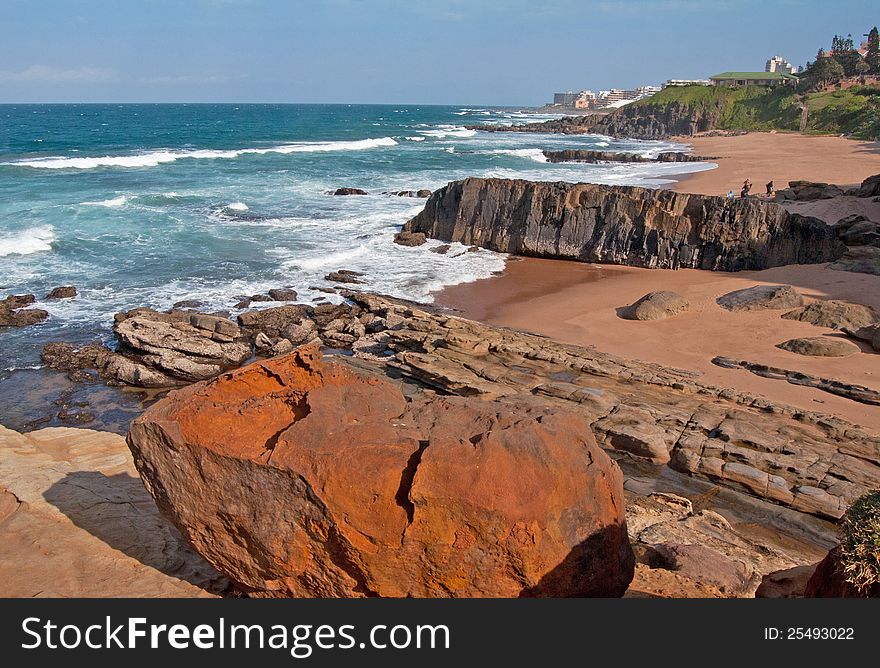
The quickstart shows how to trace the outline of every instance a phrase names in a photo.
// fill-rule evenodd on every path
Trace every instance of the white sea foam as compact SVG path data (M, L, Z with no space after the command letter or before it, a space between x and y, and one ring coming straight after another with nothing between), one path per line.
M51 244L56 238L54 229L49 225L29 228L18 232L5 233L0 238L0 257L11 255L27 255L39 252L49 251L52 249Z
M418 142L425 141L425 137L423 136L407 136L406 139L410 141Z
M236 201L226 205L224 208L231 211L245 211L249 210L248 205L240 201Z
M129 198L127 195L121 195L114 198L98 201L89 201L81 203L84 206L98 206L110 208L119 207L125 205Z
M542 163L546 163L547 159L542 150L537 148L523 148L521 149L498 149L482 151L478 151L475 153L493 155L511 155L530 159Z
M463 138L475 136L477 131L468 129L462 126L441 124L430 130L418 130L419 133L426 136L438 138L445 138L450 137Z
M51 157L1 163L2 165L48 169L91 169L99 167L121 167L125 168L152 167L182 159L233 159L243 155L276 153L283 154L363 150L386 146L393 146L398 143L391 137L348 141L312 142L292 143L263 148L254 148L230 150L158 151L126 156L78 157Z

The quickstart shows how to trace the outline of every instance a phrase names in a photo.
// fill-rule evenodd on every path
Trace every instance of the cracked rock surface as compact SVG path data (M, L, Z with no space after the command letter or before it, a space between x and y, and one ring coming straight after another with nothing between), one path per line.
M242 589L256 596L408 597L622 596L633 576L634 558L627 535L621 470L596 443L587 421L575 413L528 396L504 403L418 391L406 397L399 384L356 367L357 363L323 359L316 346L305 346L288 355L261 362L173 393L135 421L127 439L139 471L162 512L173 520L201 554Z

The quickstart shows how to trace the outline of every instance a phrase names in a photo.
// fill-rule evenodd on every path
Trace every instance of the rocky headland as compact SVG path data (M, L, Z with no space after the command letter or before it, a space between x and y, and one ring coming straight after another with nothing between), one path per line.
M691 268L731 271L833 261L843 256L846 247L824 221L788 212L780 206L756 200L694 195L626 186L536 182L521 180L471 178L451 183L435 192L428 200L424 210L404 226L404 232L447 241L456 241L512 254L656 268Z

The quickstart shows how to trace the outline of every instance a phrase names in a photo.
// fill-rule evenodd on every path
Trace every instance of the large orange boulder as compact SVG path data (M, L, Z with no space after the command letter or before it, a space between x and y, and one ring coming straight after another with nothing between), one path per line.
M398 386L384 378L355 370L343 361L326 361L315 347L303 347L286 356L254 364L169 394L133 423L128 439L138 470L163 513L170 518L203 556L244 590L262 596L403 597L620 596L633 577L634 558L626 532L621 471L596 444L588 425L579 416L553 407L531 404L509 404L456 397L405 398Z

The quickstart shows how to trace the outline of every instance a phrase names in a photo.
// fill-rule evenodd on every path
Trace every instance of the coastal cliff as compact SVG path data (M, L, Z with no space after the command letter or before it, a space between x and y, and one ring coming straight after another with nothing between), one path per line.
M500 179L470 178L448 184L430 197L423 211L405 224L404 231L514 254L654 268L695 268L722 271L761 269L777 266L826 262L839 258L845 252L833 229L818 219L788 213L779 205L748 199L728 200L722 197L687 194L645 188Z

